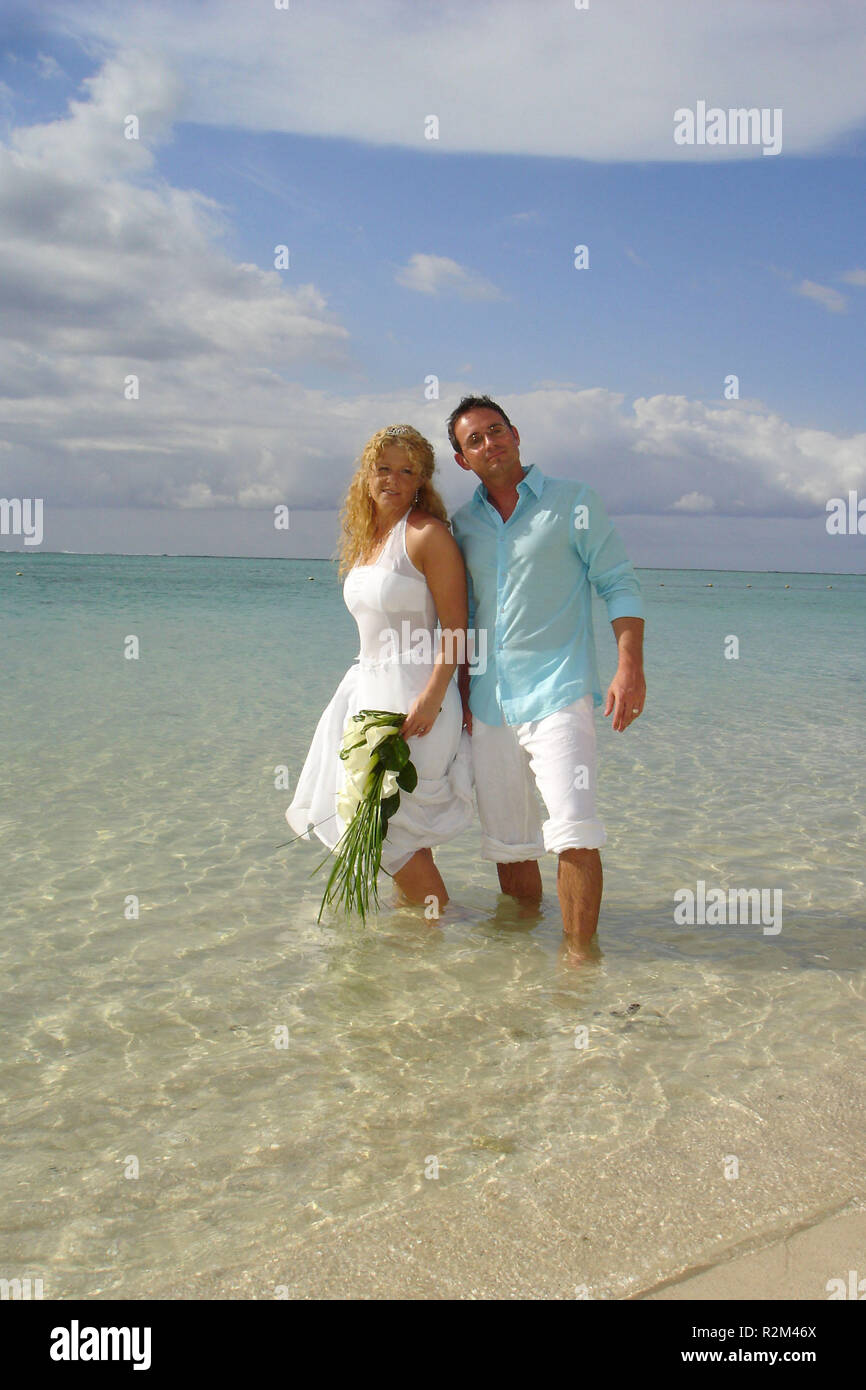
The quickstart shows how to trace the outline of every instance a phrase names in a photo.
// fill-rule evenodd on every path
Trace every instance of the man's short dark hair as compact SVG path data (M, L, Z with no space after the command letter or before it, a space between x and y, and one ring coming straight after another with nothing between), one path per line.
M511 422L502 407L486 395L464 397L450 415L447 422L448 438L455 452L462 455L463 451L457 441L454 429L457 420L462 416L472 410L483 408L492 410L499 414L509 428L513 430Z

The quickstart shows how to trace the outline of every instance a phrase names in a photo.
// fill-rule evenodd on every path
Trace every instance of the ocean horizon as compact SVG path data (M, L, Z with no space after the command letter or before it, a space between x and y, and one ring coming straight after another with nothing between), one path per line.
M18 550L0 548L0 555L20 555L25 557L46 556L71 556L120 559L157 558L205 560L228 560L258 562L268 562L273 561L303 564L308 562L325 562L336 563L336 554L299 557L295 556L229 555L218 552L202 552L144 551L132 553L124 551L81 551L68 549L50 550L41 545L38 550L29 547ZM677 566L675 573L765 574L849 576L866 572L854 571L771 569L746 569L720 567ZM669 571L669 567L644 565L635 567L637 573L652 573Z

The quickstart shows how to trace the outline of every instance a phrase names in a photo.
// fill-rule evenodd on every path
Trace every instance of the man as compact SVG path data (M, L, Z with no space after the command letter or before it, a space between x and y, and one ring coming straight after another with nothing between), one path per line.
M484 857L496 862L501 890L519 899L539 901L543 893L537 859L546 851L559 855L557 885L566 936L574 956L586 956L596 930L602 893L601 847L607 838L595 806L596 752L593 710L601 701L592 626L591 584L605 601L618 646L619 664L607 692L604 715L613 714L613 729L623 732L643 711L646 689L643 668L643 603L637 578L597 493L583 483L546 477L536 465L522 466L519 435L500 406L486 396L464 397L448 419L448 432L457 463L480 480L472 499L456 512L451 523L469 574L469 628L487 632L487 669L469 677L466 665L459 674L467 728L470 732ZM546 804L548 818L542 826L533 780Z

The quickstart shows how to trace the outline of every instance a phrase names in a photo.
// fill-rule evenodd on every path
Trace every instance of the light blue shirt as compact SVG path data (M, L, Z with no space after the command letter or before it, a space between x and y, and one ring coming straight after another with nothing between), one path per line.
M592 624L591 584L606 604L609 618L645 616L640 586L620 538L595 490L580 482L546 477L537 466L531 466L517 487L518 503L506 522L488 499L486 487L480 483L471 499L452 516L452 530L465 559L469 584L469 627L476 631L476 661L480 649L478 634L487 631L487 669L470 676L470 708L474 717L492 726L538 720L591 692L596 706L602 703Z

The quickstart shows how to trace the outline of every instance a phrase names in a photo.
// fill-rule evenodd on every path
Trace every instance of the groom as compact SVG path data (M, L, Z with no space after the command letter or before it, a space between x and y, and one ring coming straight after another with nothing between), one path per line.
M496 862L502 892L538 902L543 894L538 859L546 850L559 855L557 885L565 932L575 954L585 955L596 931L602 892L601 847L607 838L595 806L596 752L593 710L602 703L591 618L591 584L605 601L618 646L618 667L607 691L604 716L613 711L613 729L623 732L643 710L646 692L642 651L644 610L638 581L598 493L580 482L546 477L536 465L522 466L519 435L500 406L485 395L463 398L447 420L456 462L480 480L472 497L452 518L452 530L465 559L469 583L469 628L487 632L488 668L471 677L465 664L460 671L461 696L471 741L484 858ZM535 788L541 793L549 818L542 823Z

